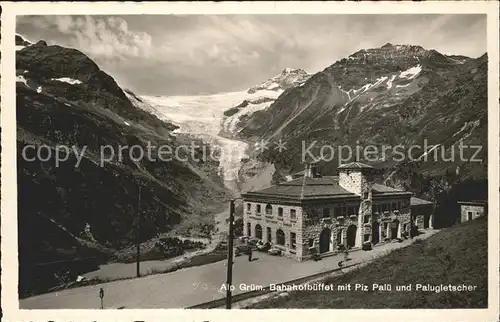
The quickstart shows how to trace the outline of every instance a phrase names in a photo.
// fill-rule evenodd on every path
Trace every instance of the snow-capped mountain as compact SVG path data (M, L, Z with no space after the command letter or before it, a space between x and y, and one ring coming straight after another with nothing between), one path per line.
M305 84L286 91L268 108L254 113L239 124L238 137L245 139L286 140L288 149L282 153L267 151L263 159L272 163L279 169L292 169L298 172L303 165L301 159L301 142L322 142L331 146L354 144L381 146L402 146L422 145L425 139L431 145L440 145L445 153L454 155L454 162L427 162L419 167L419 174L432 175L455 171L458 166L462 169L460 174L461 178L485 176L485 163L462 162L455 147L462 141L466 145L479 144L487 139L487 55L476 58L454 55L445 55L434 50L415 45L394 45L389 43L381 47L360 50L340 60L309 78ZM379 166L386 168L405 165L392 161L387 153ZM333 161L324 163L323 173L335 173L338 163ZM429 152L428 150L412 157L416 158ZM482 160L486 152L483 148Z
M184 155L189 154L200 160L203 153L210 153L209 149L179 149L185 162L172 156L171 160L160 159L160 152L166 158L165 151L159 152L160 147L169 146L174 152L186 143L170 133L178 127L155 117L146 102L130 91L124 91L110 75L101 70L93 60L78 50L55 45L50 46L42 40L30 45L24 38L16 37L17 44L24 47L16 52L16 121L18 161L18 231L19 237L20 295L47 289L59 283L53 274L63 268L79 274L95 268L124 247L128 247L134 238L134 219L136 215L130 206L138 204L138 186L143 186L140 196L142 202L141 237L146 240L164 232L187 225L195 218L196 222L211 221L208 214L218 212L229 194L217 172L219 162L208 158L201 162ZM66 162L55 163L53 158L43 160L39 158L28 159L20 154L26 146L49 148L52 152L59 151L59 147L71 147ZM138 158L121 148L140 147L147 153ZM64 264L79 258L96 258L72 268ZM61 266L51 266L41 270L36 263L61 261ZM87 225L92 226L91 241L85 232Z
M246 96L240 101L238 105L234 104L230 108L225 111L222 123L222 130L224 135L232 137L238 134L241 129L241 125L254 113L262 110L268 107L286 90L295 87L304 85L311 75L301 69L285 68L281 73L257 85L253 86L246 91Z
M254 86L248 89L248 93L254 93L260 90L282 91L288 88L302 85L311 75L301 69L285 68L280 74L273 77L267 80L260 84Z

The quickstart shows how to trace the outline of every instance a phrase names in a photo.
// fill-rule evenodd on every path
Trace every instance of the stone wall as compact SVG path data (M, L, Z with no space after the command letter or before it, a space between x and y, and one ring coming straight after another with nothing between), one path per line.
M302 256L302 249L300 245L303 243L302 238L302 207L298 206L294 206L271 204L272 212L270 215L266 214L266 206L269 204L252 202L244 200L244 214L243 218L244 224L244 235L249 237L256 238L255 228L258 223L262 229L262 240L265 242L269 242L283 250L283 255L298 259ZM285 238L285 245L277 245L277 237L276 233L279 228L284 232ZM293 231L296 235L296 246L293 250L291 243L291 234ZM291 212L292 208L296 211L296 215L295 219L291 219ZM278 216L278 208L283 208L283 216ZM267 227L271 229L271 240L268 239ZM250 237L248 234L247 229L248 223L250 223L251 231ZM257 205L261 206L261 213L257 212ZM250 204L251 209L247 211L247 204Z
M482 205L467 205L463 204L462 206L461 204L461 221L462 223L470 220L471 219L475 219L485 214L485 207ZM470 216L473 218L469 218L469 214L470 212Z
M317 251L319 251L320 243L320 236L322 231L326 229L330 230L330 240L329 251L336 251L340 244L345 244L347 236L347 228L352 225L356 227L356 231L358 234L359 218L359 202L352 201L334 204L330 203L309 205L304 207L303 218L304 220L302 254L306 258L311 256L310 246L315 246ZM344 216L334 212L339 207L345 207L346 211ZM325 208L329 210L330 217L322 218ZM338 231L341 230L340 240L338 240Z

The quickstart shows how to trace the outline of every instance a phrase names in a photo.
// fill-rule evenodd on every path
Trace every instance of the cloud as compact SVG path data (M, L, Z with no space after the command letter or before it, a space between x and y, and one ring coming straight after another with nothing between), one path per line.
M39 27L48 28L56 28L59 32L68 37L69 45L78 48L97 60L104 61L113 61L134 58L148 58L152 52L152 37L146 32L140 32L129 30L127 21L120 17L78 16L45 16L33 18L33 24Z
M378 47L388 42L395 44L415 44L447 54L461 54L477 58L486 51L486 18L480 15L306 15L165 15L93 16L32 16L18 17L17 28L30 39L45 39L50 43L77 48L91 57L103 69L121 82L142 94L178 94L242 90L277 74L285 67L301 68L309 72L317 72L360 49Z

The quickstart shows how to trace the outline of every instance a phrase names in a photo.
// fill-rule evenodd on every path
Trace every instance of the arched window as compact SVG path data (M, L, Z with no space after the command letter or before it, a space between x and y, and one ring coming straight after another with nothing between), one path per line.
M258 239L262 239L262 228L260 224L257 224L255 227L255 237Z
M272 206L269 204L267 204L265 210L266 215L272 215Z
M278 245L285 245L285 236L284 232L280 229L279 228L276 232L276 240Z

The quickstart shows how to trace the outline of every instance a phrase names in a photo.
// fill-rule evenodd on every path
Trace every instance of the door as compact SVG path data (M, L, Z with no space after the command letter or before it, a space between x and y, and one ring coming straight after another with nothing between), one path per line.
M425 229L429 228L430 216L431 215L427 214L425 215L424 216L424 229Z
M355 247L356 243L356 237L357 227L354 225L352 225L348 227L347 234L347 246L350 248Z
M391 239L394 239L398 238L399 224L399 220L395 219L391 224Z
M320 234L319 248L320 253L324 253L330 251L330 244L331 234L331 230L327 228L324 228Z
M375 221L372 225L372 244L374 244L374 245L380 242L380 224L376 222Z

